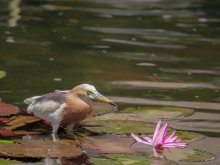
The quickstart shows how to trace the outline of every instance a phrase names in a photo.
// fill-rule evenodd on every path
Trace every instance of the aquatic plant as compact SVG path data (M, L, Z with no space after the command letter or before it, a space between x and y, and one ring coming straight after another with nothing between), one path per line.
M155 149L174 148L184 148L187 144L183 142L176 136L173 135L175 135L175 131L171 132L172 133L167 134L167 130L169 126L168 123L165 123L160 129L161 123L161 121L158 121L156 127L156 128L152 137L146 136L139 137L133 133L131 133L131 137L135 140L135 143L140 143L150 145L152 146L154 151L155 151ZM154 155L156 156L155 153Z

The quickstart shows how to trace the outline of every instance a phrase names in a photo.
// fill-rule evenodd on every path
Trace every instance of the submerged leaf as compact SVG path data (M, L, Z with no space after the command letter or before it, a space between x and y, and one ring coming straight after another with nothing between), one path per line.
M37 158L50 157L56 158L61 157L77 157L81 155L82 154L81 150L77 147L76 146L65 143L48 141L49 140L21 140L16 143L12 144L6 144L0 143L0 154L11 157L33 157Z
M1 71L0 69L0 78L2 78L6 76L6 72L5 71Z
M180 149L174 148L170 151L172 152L166 152L165 155L166 158L173 161L184 161L195 162L206 161L215 159L215 156L213 154L203 151L195 149Z
M92 107L93 110L92 111L90 116L97 116L106 114L111 113L115 111L116 111L115 107L109 104L101 103L97 102L93 102Z
M13 105L8 104L1 102L0 103L0 115L1 117L13 115L18 114L20 111L18 107Z
M104 165L102 164L109 165L155 165L153 164L162 165L175 165L177 164L168 160L162 160L151 157L147 157L143 155L139 155L135 154L131 155L132 154L105 154L104 157L94 157L90 159L90 162L94 164L95 165Z
M14 119L7 123L6 122L7 126L3 127L8 129L11 130L24 126L28 124L34 123L39 121L42 120L34 116L25 116L19 115L21 116L18 116Z

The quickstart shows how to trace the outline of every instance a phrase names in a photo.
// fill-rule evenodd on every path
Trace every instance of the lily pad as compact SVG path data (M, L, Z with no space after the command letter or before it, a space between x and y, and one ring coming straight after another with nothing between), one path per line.
M5 118L1 117L0 120L0 122L7 122L11 120L13 118Z
M6 76L6 72L5 71L1 71L0 69L0 78L2 78Z
M97 155L105 153L123 154L126 153L126 154L131 153L135 153L135 149L134 151L133 148L128 147L132 144L132 139L126 136L109 135L106 135L102 136L88 137L82 142L82 146L83 150L87 150L91 151L92 149L92 154L97 153ZM138 148L139 150L145 152L146 149L145 146L140 146L143 148Z
M192 141L194 141L199 140L205 137L204 136L204 135L194 132L184 131L176 131L175 135L179 137L182 141L189 141L187 142Z
M1 158L0 160L0 164L3 165L22 165L23 162L22 162L15 160L5 159Z
M13 131L15 135L19 136L30 135L40 135L43 133L35 131L23 130L16 130L14 131Z
M18 116L14 119L6 123L6 126L4 128L11 130L24 126L28 124L34 123L39 121L42 119L37 118L34 116L25 116L19 115L21 116Z
M155 165L153 164L162 165L175 165L177 164L168 160L162 160L154 158L150 157L152 158L146 157L148 156L133 154L134 155L128 154L105 154L104 157L102 157L90 158L90 162L94 164L95 165L104 165L102 164L109 165Z
M167 118L171 118L187 116L191 115L194 111L193 109L176 107L168 107L150 106L146 106L142 107L133 107L127 108L122 111L118 113L113 113L107 114L100 116L96 116L95 119L104 120L124 120L143 121L153 121L156 119Z
M0 143L2 143L13 144L14 141L9 139L0 139Z
M170 151L172 152L166 152L165 155L166 158L173 161L185 161L194 162L207 161L215 159L215 156L211 153L205 151L194 149L182 149L174 148Z
M18 114L20 111L18 107L13 105L8 104L1 102L0 103L0 116L3 117L7 116L14 115Z
M127 120L123 121L119 120L89 120L91 121L86 121L86 128L91 131L94 132L101 133L105 133L124 134L130 134L130 132L132 132L138 134L151 134L154 132L155 128L155 124L151 123L144 122L140 121L131 121Z
M161 116L161 118L167 118L174 117L187 116L192 115L194 112L194 110L189 108L176 107L162 106L145 106L141 107L131 107L127 108L122 111L124 113L144 113L148 116L155 118L156 117Z
M76 146L65 143L49 141L50 140L20 140L13 144L8 144L0 143L0 154L9 157L24 157L43 158L47 158L69 157L77 157L81 155L82 154L81 150L77 147Z
M119 120L90 120L85 122L86 126L85 124L86 129L90 130L90 131L98 133L104 133L122 135L129 134L132 132L136 134L147 135L152 135L154 132L155 128L155 124L151 123L144 122L140 121L133 121L127 120L123 121ZM179 137L182 141L186 141L188 142L198 140L204 138L204 135L198 133L186 131L179 131L177 129L175 135ZM172 131L173 129L174 128L169 128L169 131Z
M15 136L14 132L13 132L10 130L2 128L0 128L0 136L3 137L11 137Z

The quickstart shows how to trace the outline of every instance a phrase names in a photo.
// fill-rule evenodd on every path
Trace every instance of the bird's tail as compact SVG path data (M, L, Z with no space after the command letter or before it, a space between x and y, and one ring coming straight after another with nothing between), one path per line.
M24 103L28 105L29 105L36 99L40 97L41 96L33 96L35 97L31 97L24 100Z

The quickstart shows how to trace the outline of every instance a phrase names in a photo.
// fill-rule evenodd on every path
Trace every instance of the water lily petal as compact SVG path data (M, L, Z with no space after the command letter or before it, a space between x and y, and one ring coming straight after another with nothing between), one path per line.
M169 141L173 136L175 133L175 131L172 132L166 136L165 141L165 143L169 142Z
M131 136L139 143L141 143L151 145L151 143L150 143L146 141L145 141L136 135L132 133L131 132Z
M160 119L157 123L155 131L152 139L153 139L154 142L157 137L160 129L161 121Z
M142 136L143 139L151 143L152 143L153 140L151 140L153 139L147 136Z
M168 148L175 147L185 147L186 145L186 143L170 143L168 144L164 144L163 147L170 147Z
M159 144L163 144L165 139L163 138L165 137L168 126L168 125L166 122L163 127L159 130L159 134L157 136L154 142L153 143L154 146L158 146Z
M169 143L176 142L176 141L178 137L176 136L175 136L171 138L166 142Z

